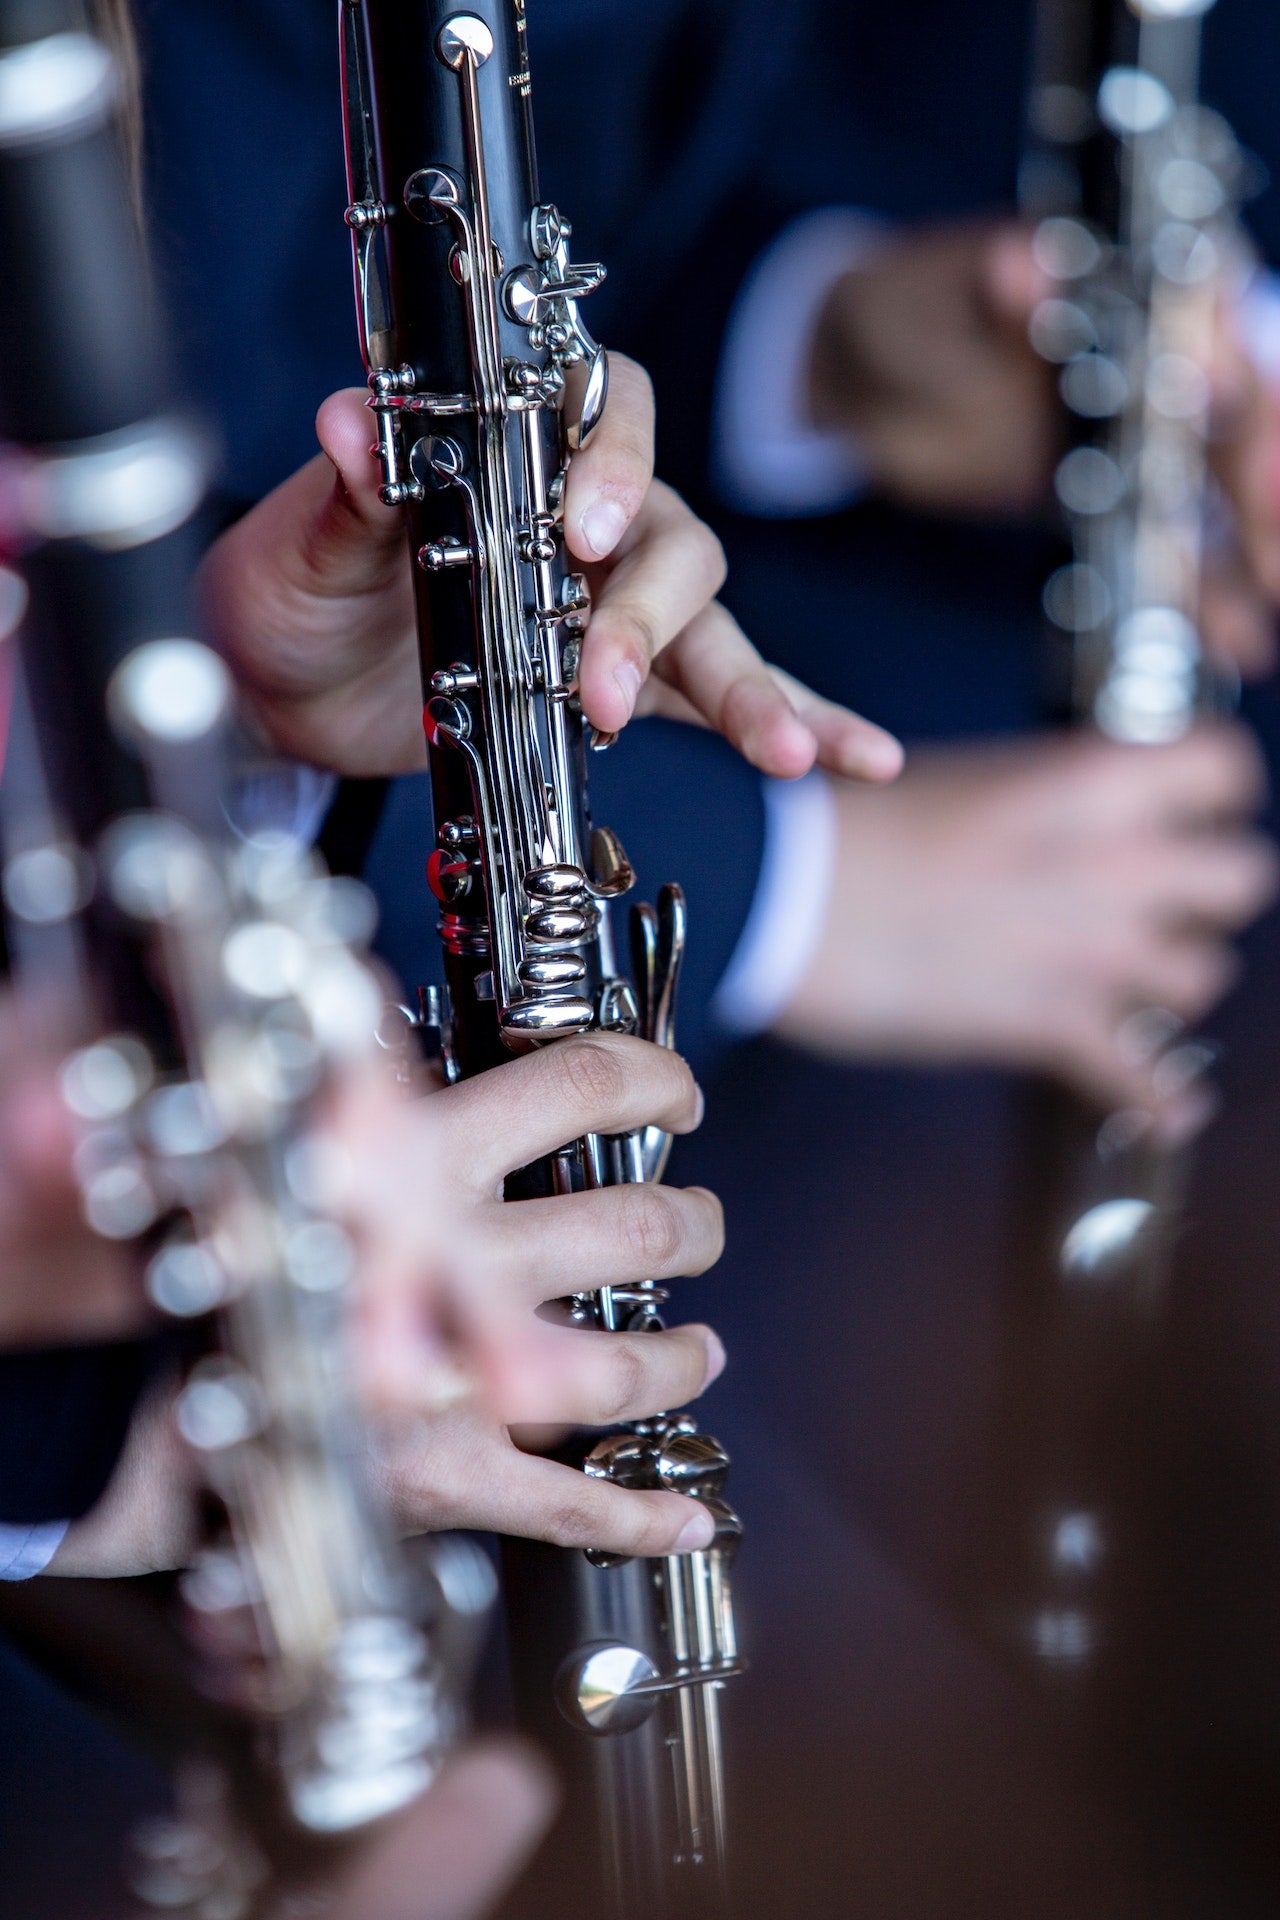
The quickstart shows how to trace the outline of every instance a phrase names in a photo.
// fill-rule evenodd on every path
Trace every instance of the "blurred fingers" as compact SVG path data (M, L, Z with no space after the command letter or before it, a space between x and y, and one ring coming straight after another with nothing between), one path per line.
M1190 939L1160 944L1142 959L1130 980L1131 1006L1163 1009L1193 1024L1205 1017L1222 999L1239 978L1240 963L1235 953L1219 942Z
M1275 610L1241 560L1235 556L1217 561L1207 568L1202 586L1200 623L1209 657L1220 666L1233 667L1246 680L1262 678L1275 667L1277 655Z
M1016 223L1001 223L987 236L979 259L979 278L992 311L1006 323L1026 327L1037 305L1057 291L1058 285L1037 257L1034 230Z
M1241 337L1231 301L1222 301L1212 352L1211 376L1215 435L1213 469L1233 509L1237 537L1251 576L1268 600L1280 603L1280 400L1254 363Z
M1248 817L1260 808L1266 793L1265 767L1256 743L1244 727L1206 722L1175 744L1156 746L1125 746L1094 736L1067 744L1056 758L1045 756L1040 775L1040 804L1049 823L1067 821L1075 833L1101 834L1111 841L1118 833L1182 825L1192 827ZM1071 783L1070 812L1063 810L1064 786Z
M517 1876L551 1820L556 1795L547 1764L530 1748L488 1742L474 1745L449 1761L424 1797L365 1841L323 1909L329 1920L479 1920L491 1911Z
M1274 844L1262 834L1241 834L1228 838L1183 841L1163 851L1152 850L1139 883L1150 910L1166 925L1181 931L1196 926L1236 931L1248 925L1275 901L1280 864Z

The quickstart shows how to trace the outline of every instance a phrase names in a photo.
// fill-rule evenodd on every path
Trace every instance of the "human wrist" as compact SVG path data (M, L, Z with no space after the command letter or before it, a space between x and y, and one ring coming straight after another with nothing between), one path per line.
M194 1482L191 1464L172 1420L174 1387L167 1385L154 1391L136 1411L126 1444L106 1492L87 1516L69 1526L46 1570L47 1576L74 1578L126 1577L177 1568L189 1562L195 1546Z
M815 430L846 433L858 438L865 459L864 424L857 400L859 385L857 374L856 329L849 324L856 309L858 284L864 270L854 265L837 280L828 293L815 323L805 375L808 417Z
M828 305L832 288L850 268L882 249L887 224L874 213L839 207L815 210L794 220L759 257L740 290L727 330L717 379L712 464L718 490L738 511L771 517L827 513L851 504L866 481L859 447L848 433L819 424L811 409L809 373L815 326Z

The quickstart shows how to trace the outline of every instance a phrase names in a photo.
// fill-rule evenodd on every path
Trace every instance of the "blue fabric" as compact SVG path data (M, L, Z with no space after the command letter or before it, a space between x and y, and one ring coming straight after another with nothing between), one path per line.
M363 380L356 342L340 140L336 21L312 0L143 0L149 167L158 269L172 306L185 368L224 437L224 486L246 500L271 487L315 453L314 412L328 392ZM759 780L726 749L685 729L647 728L591 765L597 812L617 828L647 887L678 878L691 898L691 948L682 996L684 1045L705 1067L716 1044L706 1009L749 911L764 839ZM614 4L592 9L592 45L601 55L602 88L585 89L586 115L562 107L554 88L567 44L583 28L583 8L566 0L533 8L535 86L548 76L549 108L539 114L545 182L571 203L575 182L607 184L615 206L593 222L603 232L644 152L633 68L602 59L625 20L652 60L681 9L658 6L636 27L630 10ZM421 875L432 836L424 781L394 786L367 872L383 909L379 950L410 988L438 975L433 911ZM577 138L584 123L601 139L612 128L613 165L593 167Z
M0 1523L18 1525L79 1518L95 1504L108 1482L129 1424L135 1400L158 1357L158 1348L146 1340L99 1347L0 1353Z
M167 1809L171 1791L159 1768L0 1640L0 1916L4 1920L136 1920L138 1901L125 1884L124 1863L128 1837L136 1822Z
M761 781L732 750L712 735L664 721L639 722L611 750L591 757L593 816L617 830L638 874L634 899L653 898L665 880L683 884L689 906L689 944L681 979L677 1042L698 1075L707 1075L724 1045L710 1024L708 1008L748 913L758 874L764 827ZM435 843L428 778L424 775L395 781L364 872L382 908L375 950L408 989L442 979L436 905L424 878L425 857Z

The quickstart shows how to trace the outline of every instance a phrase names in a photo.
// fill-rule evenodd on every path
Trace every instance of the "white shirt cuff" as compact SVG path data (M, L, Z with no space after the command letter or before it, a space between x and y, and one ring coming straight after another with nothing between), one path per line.
M799 781L764 780L765 840L760 876L745 927L712 1002L712 1014L718 1024L739 1039L769 1029L797 991L816 953L827 918L836 865L837 811L832 787L824 775L816 769Z
M712 439L713 476L724 499L737 510L758 516L783 517L826 513L852 503L866 486L867 474L851 434L816 427L810 418L808 382L814 335L828 296L840 277L879 248L886 224L873 215L840 208L813 212L793 221L754 264L738 296L729 323L717 382Z
M1272 388L1280 391L1280 274L1265 268L1258 268L1250 276L1241 294L1237 311L1238 326L1242 343L1261 375Z
M315 842L337 791L337 777L302 763L281 760L260 765L240 774L233 784L227 815L234 833L246 839L263 832L283 833L304 849Z
M11 1582L23 1581L39 1575L47 1568L68 1530L69 1522L55 1522L23 1526L0 1526L0 1580Z

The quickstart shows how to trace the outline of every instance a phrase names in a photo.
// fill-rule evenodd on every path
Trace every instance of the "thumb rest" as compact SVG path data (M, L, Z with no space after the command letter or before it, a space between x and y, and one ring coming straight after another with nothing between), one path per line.
M631 914L632 980L617 965L609 911L635 877L617 836L590 820L586 752L611 744L584 720L576 682L590 594L564 553L564 499L569 452L588 440L607 402L607 358L583 325L578 303L605 277L603 267L572 264L569 223L535 191L524 0L486 0L474 7L342 0L339 7L357 312L386 505L406 513L416 603L437 842L425 862L444 951L445 989L424 989L411 1023L456 1079L561 1037L628 1032L670 1047L686 916L678 888ZM719 1911L723 1898L725 1817L717 1690L739 1669L727 1578L739 1523L721 1498L728 1459L686 1416L643 1422L574 1456L586 1473L634 1488L674 1488L700 1499L717 1520L712 1548L649 1563L505 1543L505 1588L516 1685L525 1716L571 1778L590 1773L601 1815L604 1884L616 1915ZM510 1200L662 1178L671 1139L653 1127L633 1136L581 1138L508 1182ZM576 1324L615 1331L660 1327L661 1289L646 1285L580 1294L567 1305ZM582 1882L580 1846L559 1862L564 1887Z

